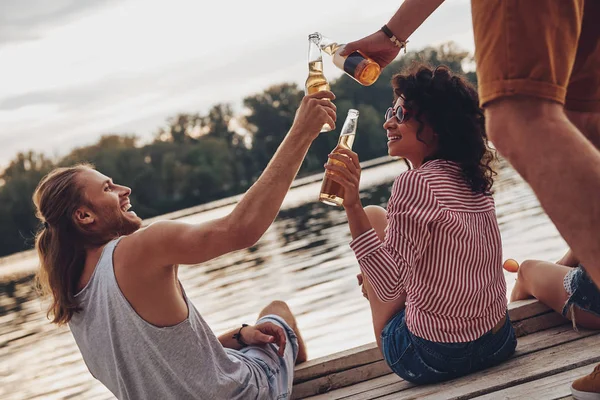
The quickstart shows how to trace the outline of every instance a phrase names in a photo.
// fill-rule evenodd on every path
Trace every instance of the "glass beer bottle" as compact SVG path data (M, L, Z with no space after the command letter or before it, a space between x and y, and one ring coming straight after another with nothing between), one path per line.
M329 205L340 206L343 204L344 194L344 190L343 186L331 179L327 172L325 172L319 197L319 201ZM359 111L354 109L350 109L344 122L339 138L337 147L342 147L351 150L355 137L357 126ZM344 165L340 161L332 159L328 159L328 164L333 164Z
M309 37L309 42L308 61L309 75L305 84L305 94L309 95L319 91L330 90L330 86L323 72L323 66L321 50L319 46L320 35L316 34L311 34ZM328 132L332 130L331 126L325 122L320 132Z
M373 60L358 50L346 56L341 56L340 53L344 46L318 33L320 37L319 46L324 52L331 56L333 62L336 66L362 85L368 86L373 84L377 80L381 73L381 67Z

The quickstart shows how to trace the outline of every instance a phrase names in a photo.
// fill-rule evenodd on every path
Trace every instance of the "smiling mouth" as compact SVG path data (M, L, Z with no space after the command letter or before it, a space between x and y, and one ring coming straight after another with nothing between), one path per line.
M128 210L132 207L130 203L128 203L124 205L121 208L121 210L124 212L130 211Z
M398 135L389 135L388 138L388 143L396 141L401 140L402 136Z

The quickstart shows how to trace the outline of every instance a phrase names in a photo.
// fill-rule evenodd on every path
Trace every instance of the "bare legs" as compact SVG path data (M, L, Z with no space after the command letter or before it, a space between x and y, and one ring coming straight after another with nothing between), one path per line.
M292 328L296 335L298 339L299 352L296 361L296 365L305 362L307 358L306 346L304 341L297 326L297 322L290 309L286 303L282 301L273 301L268 305L260 312L259 317L260 318L267 315L272 314L276 315L284 319L288 325Z
M514 96L492 102L486 109L486 125L490 138L501 154L505 156L530 185L536 194L542 206L568 244L581 259L593 281L600 286L600 181L600 153L591 142L599 144L600 118L598 114L570 112L568 118L560 104L532 97Z
M563 308L569 296L563 286L563 280L565 276L571 269L570 267L549 262L534 260L527 260L520 266L517 279L510 298L511 302L534 297L553 309L558 313L562 313ZM575 307L575 319L578 325L590 329L600 329L600 317L582 310ZM572 315L568 313L567 317L572 320Z

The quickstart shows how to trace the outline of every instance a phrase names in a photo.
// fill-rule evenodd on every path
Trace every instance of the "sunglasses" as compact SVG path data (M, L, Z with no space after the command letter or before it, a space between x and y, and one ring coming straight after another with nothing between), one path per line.
M388 108L385 114L385 121L389 120L392 116L395 116L398 124L401 124L409 120L410 114L410 112L406 110L401 106L400 106L394 110L392 107Z

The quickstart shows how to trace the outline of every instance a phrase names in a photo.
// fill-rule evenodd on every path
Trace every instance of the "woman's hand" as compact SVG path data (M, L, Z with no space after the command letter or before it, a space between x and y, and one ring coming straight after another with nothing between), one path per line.
M368 301L368 295L364 282L364 278L362 272L358 274L357 273L357 278L359 286L361 286L361 290L363 297L365 297Z
M354 152L345 148L337 147L329 154L329 161L325 165L326 173L330 179L340 184L344 189L344 196L343 207L348 210L357 206L362 207L359 192L359 186L361 170L358 155Z
M278 347L278 355L283 358L286 344L286 335L284 329L277 325L271 322L266 322L253 326L249 326L242 328L241 333L240 331L242 341L248 345L263 345L271 343L275 343Z

